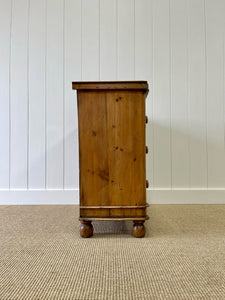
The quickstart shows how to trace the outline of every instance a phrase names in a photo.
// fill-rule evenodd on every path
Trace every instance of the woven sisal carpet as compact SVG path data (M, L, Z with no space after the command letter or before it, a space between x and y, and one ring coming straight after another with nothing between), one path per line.
M150 220L146 222L147 234L144 239L136 239L130 235L132 222L94 222L95 234L91 239L79 238L78 206L0 206L0 299L105 299L209 299L225 299L225 205L151 205L149 209Z

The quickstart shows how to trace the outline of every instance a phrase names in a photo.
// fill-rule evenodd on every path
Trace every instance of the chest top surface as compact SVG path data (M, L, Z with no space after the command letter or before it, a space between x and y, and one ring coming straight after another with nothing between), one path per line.
M148 85L147 81L80 81L76 82L72 82L72 89L77 90L140 90L144 91L147 95L148 91Z

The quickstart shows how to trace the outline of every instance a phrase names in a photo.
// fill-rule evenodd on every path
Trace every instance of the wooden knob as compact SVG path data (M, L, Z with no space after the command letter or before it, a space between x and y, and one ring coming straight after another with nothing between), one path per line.
M149 182L150 181L146 180L146 188L150 187L149 186Z
M146 155L148 152L148 146L146 146Z
M148 122L148 118L149 117L145 116L145 121L146 125Z

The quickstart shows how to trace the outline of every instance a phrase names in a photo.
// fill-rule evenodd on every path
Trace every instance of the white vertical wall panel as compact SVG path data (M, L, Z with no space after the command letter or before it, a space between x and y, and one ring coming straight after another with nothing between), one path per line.
M100 80L116 80L117 72L117 0L100 0L100 58Z
M11 44L11 122L11 149L10 188L27 188L27 163L28 155L27 157L28 137L28 86L27 82L28 74L28 24L29 2L28 0L14 0L12 10L12 21Z
M134 23L135 21L135 30L134 34L135 38L135 43L134 47L135 55L135 80L145 80L148 78L152 77L151 62L152 40L152 36L151 34L152 30L151 25L152 27L151 18L148 17L151 16L152 10L151 1L147 0L141 0L139 1L135 0L135 13L134 11L135 18Z
M169 0L154 0L153 3L153 75L154 88L153 86L153 106L154 138L153 142L154 150L154 174L153 179L154 187L171 188L171 150L170 113L171 94L170 79L171 81L170 74L171 70L170 61L170 11Z
M188 51L187 53L188 45L187 41L188 31L187 22L188 18L187 13L187 0L171 0L170 14L171 24L171 125L172 159L172 187L182 187L189 186L189 148L188 125Z
M29 29L29 45L28 49L29 53L29 88L28 86L29 94L29 131L28 136L29 144L28 151L29 155L28 168L28 184L29 188L39 188L37 189L45 188L45 99L45 90L46 73L45 75L46 57L45 53L46 45L46 0L30 0Z
M63 127L64 105L63 82L63 40L64 6L62 0L47 0L47 35L46 80L46 188L63 188L63 144L63 133L64 129Z
M148 146L149 152L146 158L146 176L149 180L150 187L153 186L153 134L152 106L153 104L152 94L153 72L153 32L153 21L152 23L153 9L152 0L144 0L138 1L136 0L135 3L135 66L135 80L147 80L149 85L149 92L148 96L146 100L146 115L148 116L149 122L146 126L146 145Z
M72 81L81 80L81 21L82 23L81 14L81 9L82 5L81 1L65 0L65 8L64 45L64 85L65 107L65 119L64 144L65 148L64 157L64 188L77 188L79 184L79 173L78 150L78 134L77 111L77 107L76 94L74 90L72 90Z
M134 0L118 0L118 5L117 9L118 17L117 16L118 24L118 64L118 80L134 80L135 74L134 52L135 38L134 32L135 25L135 21L134 8L135 4Z
M213 187L224 187L225 183L225 159L224 136L224 119L225 115L224 106L224 43L225 21L225 2L222 0L218 0L212 1L206 0L205 15L206 13L206 34L207 74L207 136L208 158L208 186Z
M0 184L0 188L9 188L9 137L9 126L10 118L9 120L10 100L10 63L11 27L11 1L7 1L1 0L0 3L0 67L0 129Z
M188 102L189 106L187 110L189 127L189 132L188 136L189 140L190 170L190 188L207 187L207 155L206 132L206 62L205 39L205 29L204 0L199 1L191 0L188 3L188 78Z
M99 34L100 30L99 25L100 16L99 14L100 6L99 0L82 0L82 80L99 80L100 75L99 56Z

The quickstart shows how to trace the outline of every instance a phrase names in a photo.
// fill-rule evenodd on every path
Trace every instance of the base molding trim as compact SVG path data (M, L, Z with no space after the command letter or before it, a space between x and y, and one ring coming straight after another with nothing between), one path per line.
M79 204L79 189L68 189L64 190L60 189L36 190L31 190L20 189L16 190L0 190L0 205L75 205ZM158 189L147 189L147 201L150 205L153 204L225 204L225 189Z

